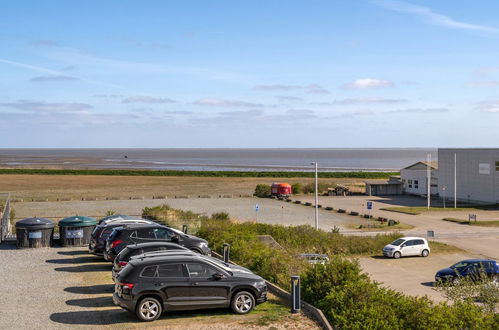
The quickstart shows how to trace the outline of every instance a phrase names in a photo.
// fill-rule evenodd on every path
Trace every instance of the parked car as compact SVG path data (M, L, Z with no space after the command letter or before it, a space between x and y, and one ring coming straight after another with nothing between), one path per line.
M98 220L98 225L112 221L121 220L135 220L140 219L145 220L139 217L120 214L113 214L115 215L110 215L105 217Z
M241 266L227 263L220 259L210 256L205 255L201 255L191 250L185 249L187 250L175 250L157 251L149 252L134 256L129 259L131 260L149 258L155 258L157 257L187 255L192 255L197 256L201 258L204 258L210 262L218 264L222 267L228 267L239 270L239 271L251 273L249 269Z
M442 269L437 272L435 276L435 281L440 282L446 282L457 283L463 278L469 278L472 280L477 280L485 276L497 283L499 280L499 265L497 261L488 259L467 259L459 262L447 268Z
M96 226L91 235L89 246L89 252L96 255L103 255L105 248L106 240L112 232L114 228L128 224L155 224L155 222L148 220L138 218L134 219L108 219L104 221L100 224Z
M385 246L382 251L384 256L388 257L392 257L397 259L403 256L418 256L427 257L430 253L430 248L426 239L419 237L402 237Z
M150 252L177 251L186 251L196 253L186 248L175 243L163 242L150 242L148 243L144 243L129 245L122 250L114 259L112 273L114 279L115 276L128 262L132 257L139 255L143 255Z
M113 261L117 254L121 252L128 244L136 244L150 242L172 242L201 254L211 255L211 251L206 240L190 235L186 234L181 231L172 228L157 224L149 224L141 225L127 225L114 228L113 232L111 234L106 240L106 249L104 253L104 258L109 261Z
M163 311L203 309L208 308L231 308L236 314L245 314L251 312L256 304L265 302L267 298L267 287L264 279L248 271L241 270L210 261L210 258L200 255L169 256L129 260L128 264L118 275L115 281L115 291L113 295L113 303L135 314L142 321L153 321L160 317Z
M303 259L305 259L308 263L313 264L324 264L330 261L327 255L326 254L306 253L304 254L298 254L297 257Z

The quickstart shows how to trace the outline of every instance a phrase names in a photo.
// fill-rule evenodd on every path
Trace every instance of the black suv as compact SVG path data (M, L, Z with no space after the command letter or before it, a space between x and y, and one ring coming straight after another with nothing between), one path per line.
M148 243L144 243L129 245L125 248L118 254L114 260L113 265L112 274L114 279L116 275L122 268L126 266L129 260L133 257L139 255L143 255L146 253L154 252L175 251L189 251L194 253L193 251L186 248L175 243L161 242L150 242Z
M243 268L229 266L220 262L216 262L210 257L199 255L168 255L170 256L136 259L132 259L124 269L117 275L113 302L117 305L135 314L141 321L152 321L160 317L163 311L203 309L208 308L224 308L231 307L234 312L240 314L246 314L253 310L256 304L265 302L267 298L267 287L265 281L260 277Z
M206 240L190 235L188 235L178 230L158 224L151 224L149 225L128 225L120 227L116 227L106 241L106 249L104 253L104 258L109 261L113 261L117 254L121 252L127 245L151 242L172 242L201 254L211 255L211 251Z
M96 226L91 234L91 237L89 245L89 252L96 255L102 255L105 250L106 239L110 236L114 228L128 224L154 224L154 222L149 220L137 218L133 219L124 219L121 218L117 219L110 219L103 221L98 225Z

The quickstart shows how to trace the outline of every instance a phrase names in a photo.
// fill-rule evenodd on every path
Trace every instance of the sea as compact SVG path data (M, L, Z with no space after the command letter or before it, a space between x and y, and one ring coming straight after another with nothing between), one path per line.
M419 161L426 160L429 153L432 161L437 160L437 148L423 148L330 148L318 149L314 148L262 149L153 149L142 148L130 149L0 149L0 168L62 168L85 169L126 169L220 171L312 171L316 168L311 163L317 163L319 170L326 171L396 171Z

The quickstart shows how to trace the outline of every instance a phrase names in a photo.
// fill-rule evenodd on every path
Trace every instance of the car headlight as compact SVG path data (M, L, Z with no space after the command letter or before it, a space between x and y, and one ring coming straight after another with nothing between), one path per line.
M209 245L205 242L201 242L200 245L201 248L207 248L208 246Z
M266 286L266 282L264 281L259 281L261 282L257 282L255 286L259 289L264 289Z

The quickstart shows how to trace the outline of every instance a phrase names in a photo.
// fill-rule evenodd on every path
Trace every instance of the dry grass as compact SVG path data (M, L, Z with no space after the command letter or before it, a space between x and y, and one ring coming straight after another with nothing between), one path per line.
M276 181L282 181L292 183L296 182L307 183L314 181L310 178L278 179L274 178L239 178L185 177L139 177L135 176L61 175L0 175L1 190L10 192L14 198L31 199L42 199L47 198L53 200L60 198L99 198L113 197L128 198L132 196L143 196L149 199L153 196L210 195L230 194L235 195L252 195L257 183L271 184ZM321 179L321 182L327 182L333 184L356 185L362 184L360 179L351 179L339 178L337 179Z

